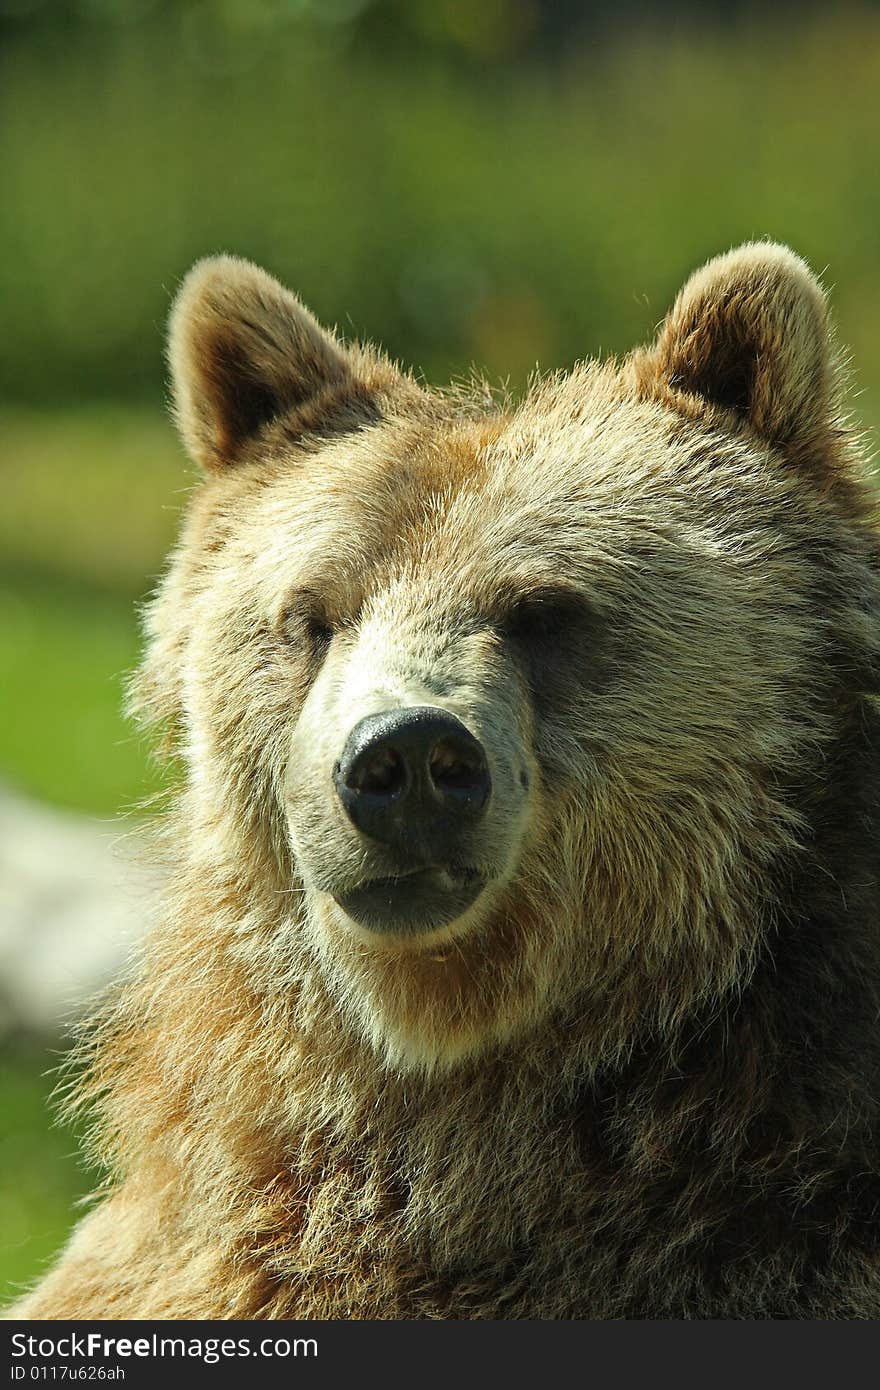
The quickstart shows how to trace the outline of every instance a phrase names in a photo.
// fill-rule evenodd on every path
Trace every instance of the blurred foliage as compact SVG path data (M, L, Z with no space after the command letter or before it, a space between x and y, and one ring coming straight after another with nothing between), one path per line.
M572 0L0 0L0 690L0 776L42 797L107 814L157 787L143 747L121 716L122 678L137 656L136 606L159 572L190 477L162 412L164 324L172 291L197 256L228 249L263 263L348 336L369 336L434 378L466 373L472 364L520 389L536 363L548 370L588 354L619 350L650 335L685 275L709 255L751 236L785 239L827 275L842 340L852 349L861 418L877 423L880 373L880 187L875 170L880 122L880 12L875 4L816 5ZM46 1060L33 1053L0 1055L0 1281L30 1277L62 1239L86 1177L68 1159L76 1144L64 1130L45 1135Z
M226 248L258 260L294 286L325 320L383 341L392 352L440 376L475 363L519 386L536 361L548 369L590 352L623 347L649 334L684 275L706 255L752 235L787 239L840 286L835 303L864 377L877 380L880 289L875 246L880 206L875 154L880 123L880 14L875 8L775 9L720 30L701 11L647 15L638 27L576 28L574 41L546 53L539 18L551 10L514 0L438 0L367 5L348 0L151 4L129 0L80 0L78 22L49 21L51 6L32 7L32 23L5 23L0 47L1 287L5 330L0 340L0 401L161 397L163 326L172 289L196 256Z

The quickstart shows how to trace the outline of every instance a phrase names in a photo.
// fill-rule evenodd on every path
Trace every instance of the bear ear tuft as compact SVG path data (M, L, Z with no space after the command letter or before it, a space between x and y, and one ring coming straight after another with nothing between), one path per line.
M350 427L366 393L359 391L351 357L295 297L270 275L248 262L232 256L221 256L197 262L181 285L170 316L168 350L176 419L185 447L195 462L214 471L236 463L264 426L289 415L295 433L325 428L334 416L344 415Z
M691 411L706 405L737 414L777 448L809 453L825 433L834 406L835 362L824 293L807 264L787 247L769 242L749 243L709 261L686 282L664 322L655 345L642 358L637 368L643 386L649 381L674 403Z

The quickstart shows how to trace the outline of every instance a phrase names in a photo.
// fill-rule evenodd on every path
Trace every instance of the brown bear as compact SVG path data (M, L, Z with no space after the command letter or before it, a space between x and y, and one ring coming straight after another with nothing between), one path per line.
M184 283L171 316L170 361L181 438L204 472L169 570L147 615L147 651L132 703L182 760L186 775L166 833L172 884L138 967L98 1025L75 1103L88 1108L108 1183L53 1270L13 1311L31 1318L867 1318L880 1316L880 923L878 911L880 564L874 497L858 437L845 419L824 296L806 265L785 247L759 242L712 260L686 284L652 346L536 382L519 405L481 391L430 392L372 349L342 345L267 273L232 257L201 262Z

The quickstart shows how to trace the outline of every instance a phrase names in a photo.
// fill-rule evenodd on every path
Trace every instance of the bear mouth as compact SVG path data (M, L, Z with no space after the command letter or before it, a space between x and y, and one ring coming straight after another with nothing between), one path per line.
M332 896L348 917L358 925L376 933L415 933L432 931L456 921L476 900L486 885L486 877L477 870L430 866L399 875L368 880L342 892L332 892Z

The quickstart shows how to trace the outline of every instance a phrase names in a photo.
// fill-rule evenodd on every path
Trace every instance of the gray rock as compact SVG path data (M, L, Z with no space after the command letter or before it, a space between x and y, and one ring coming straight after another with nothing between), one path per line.
M90 818L41 806L5 789L0 789L0 1037L14 1033L55 1034L76 1017L119 970L142 933L162 875L146 864L143 830L136 823Z

